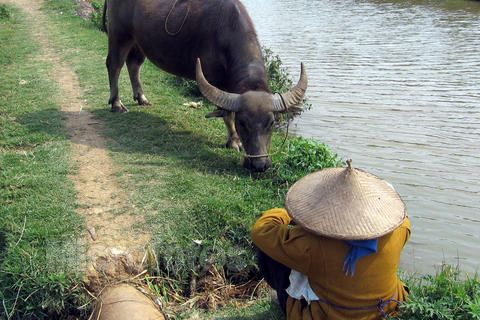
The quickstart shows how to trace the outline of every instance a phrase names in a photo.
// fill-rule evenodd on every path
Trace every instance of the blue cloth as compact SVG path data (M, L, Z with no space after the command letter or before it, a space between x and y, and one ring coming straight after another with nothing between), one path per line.
M356 262L363 257L373 254L377 252L378 243L378 239L373 239L369 240L357 240L345 241L351 247L345 258L344 263L344 271L347 276L352 276L355 274Z

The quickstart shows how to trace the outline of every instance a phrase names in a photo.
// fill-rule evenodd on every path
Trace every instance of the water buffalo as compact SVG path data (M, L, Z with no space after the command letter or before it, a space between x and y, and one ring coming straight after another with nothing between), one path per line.
M303 99L307 86L307 77L302 63L300 80L297 85L287 92L273 95L267 83L266 71L261 48L252 22L243 4L237 0L105 0L104 25L108 34L108 56L106 61L110 85L110 102L112 112L127 112L119 97L118 80L121 68L126 61L133 90L134 98L141 106L150 104L143 92L139 76L140 68L146 57L160 68L170 73L183 77L197 80L200 90L204 96L219 108L210 114L206 117L223 117L228 133L227 147L246 151L244 166L252 171L264 171L272 164L268 153L274 121L274 112L284 112L297 111Z

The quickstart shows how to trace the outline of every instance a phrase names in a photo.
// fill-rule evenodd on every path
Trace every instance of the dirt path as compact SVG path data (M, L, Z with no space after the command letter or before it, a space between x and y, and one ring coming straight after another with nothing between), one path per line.
M62 61L60 52L52 40L52 26L41 10L42 0L0 0L22 8L29 16L29 21L32 25L33 37L40 44L42 51L41 59L47 61L55 66L51 72L51 76L58 85L61 91L60 105L67 118L66 124L71 140L73 153L72 157L74 164L78 169L77 175L71 177L75 184L79 207L78 212L86 218L85 242L87 240L87 281L93 290L97 289L107 281L131 276L137 274L141 271L145 249L150 237L146 234L134 233L132 229L134 224L143 221L143 217L131 215L133 211L126 195L120 188L115 178L116 168L109 156L106 146L106 140L101 135L102 123L89 112L84 110L81 88L77 76L69 65Z

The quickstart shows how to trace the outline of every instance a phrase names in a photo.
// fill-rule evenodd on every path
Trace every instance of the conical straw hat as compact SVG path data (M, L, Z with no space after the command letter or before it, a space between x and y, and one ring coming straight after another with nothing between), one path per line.
M364 240L377 238L392 231L401 225L406 216L406 208L400 196L391 185L376 176L359 169L352 168L350 159L348 168L331 168L315 172L306 176L294 184L287 193L286 202L286 209L295 222L312 233L332 238L350 240Z

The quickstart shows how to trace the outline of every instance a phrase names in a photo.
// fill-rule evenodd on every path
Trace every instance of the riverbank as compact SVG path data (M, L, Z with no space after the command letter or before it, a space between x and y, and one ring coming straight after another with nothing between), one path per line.
M179 85L177 80L147 63L142 72L145 91L154 106L143 109L134 105L126 72L122 74L121 93L130 112L126 114L111 114L107 104L108 84L104 62L106 51L106 36L91 23L76 17L74 1L45 1L44 10L54 27L50 30L59 58L73 68L78 76L86 109L93 113L105 126L102 134L107 140L106 150L118 169L114 173L124 197L128 199L128 215L142 218L131 229L151 234L152 239L148 257L148 276L138 277L150 290L166 312L178 319L218 318L227 319L281 319L278 308L257 285L259 281L249 235L250 226L263 210L282 205L287 187L300 176L323 165L341 165L328 148L312 141L290 138L285 147L296 146L296 152L280 152L284 134L278 132L273 139L274 167L268 174L252 176L240 166L241 154L223 148L226 135L222 121L205 119L204 115L213 109L209 104L194 109L185 103L202 100ZM76 212L78 194L69 178L80 170L71 164L72 146L58 101L60 92L51 78L54 65L42 61L29 23L20 11L2 5L1 32L2 50L0 56L6 75L0 86L1 153L2 219L0 227L6 253L0 256L1 317L9 319L88 317L95 298L87 293L81 284L83 257L86 251L81 240L87 233L85 222ZM309 162L301 162L306 154L311 157Z

